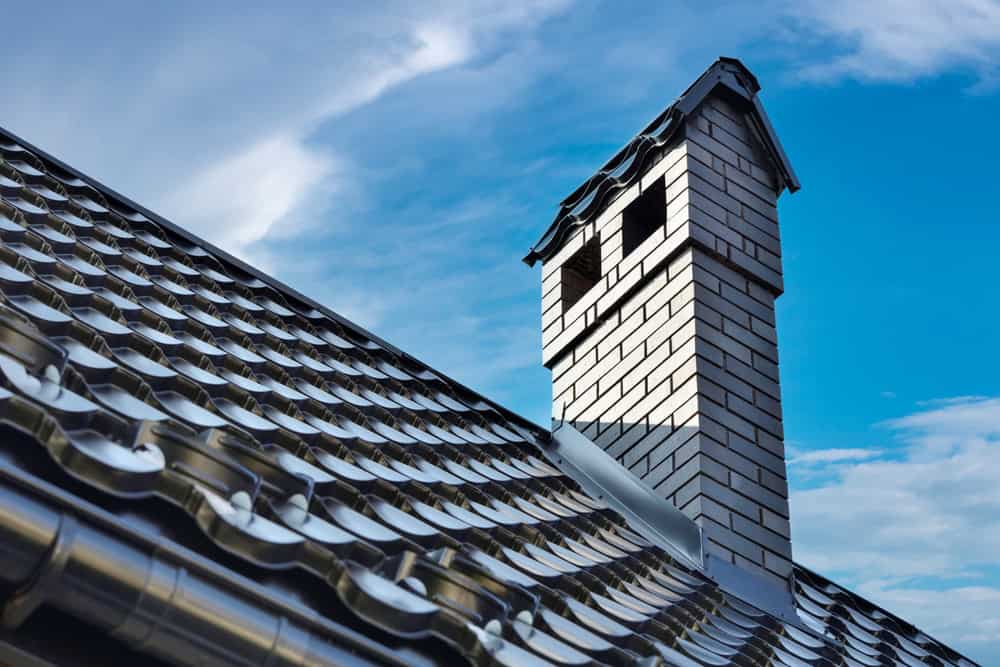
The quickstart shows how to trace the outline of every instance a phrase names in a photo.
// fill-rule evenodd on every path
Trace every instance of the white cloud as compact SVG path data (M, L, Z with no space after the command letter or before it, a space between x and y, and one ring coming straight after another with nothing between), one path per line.
M795 470L791 498L793 541L797 560L840 581L896 613L915 622L932 635L946 637L974 655L1000 655L1000 641L995 631L1000 612L1000 586L996 569L1000 547L1000 413L1000 399L970 398L942 401L939 407L919 411L883 424L899 439L897 445L876 450L827 450L814 453L813 462L825 460L829 481L814 488L795 490Z
M788 459L788 465L809 465L850 461L856 461L869 460L878 457L883 453L879 450L875 450L856 448L836 448L832 449L797 452Z
M995 0L844 0L840 2L826 2L822 0L808 0L789 5L787 10L795 21L795 31L801 35L809 35L832 40L839 51L834 57L806 66L802 72L805 77L816 80L829 80L847 77L870 81L905 82L958 69L974 71L987 85L996 75L1000 50L1000 3Z
M332 189L329 181L335 170L336 162L333 156L308 148L299 136L277 135L265 138L243 150L194 172L188 181L161 201L161 207L183 221L186 228L245 259L248 246L268 236L275 227L295 214L296 210L322 187L328 192Z
M236 151L197 170L160 198L160 208L169 217L243 258L259 263L274 260L266 248L251 253L250 246L274 235L289 232L290 217L302 221L301 209L308 205L308 218L320 220L336 188L328 181L337 163L346 161L309 145L308 138L323 123L372 102L388 90L414 78L463 63L477 52L476 39L484 32L512 27L511 22L538 20L534 14L504 13L466 15L450 10L433 19L420 18L414 25L403 27L405 47L394 46L381 53L373 52L361 62L362 70L328 91L319 86L326 78L318 75L315 95L283 119L280 131L240 145ZM349 169L339 169L340 179L346 179Z
M549 0L525 6L506 0L471 3L449 0L414 5L393 0L377 5L245 6L237 13L221 13L211 7L181 4L166 12L152 6L132 16L118 11L107 22L122 29L105 34L109 48L60 53L57 44L72 44L72 31L31 30L43 22L21 15L14 48L21 56L17 67L1 72L10 88L18 90L17 104L5 107L5 124L78 167L236 254L255 260L269 257L268 248L251 249L254 244L289 231L288 222L319 221L332 196L360 187L353 180L348 157L333 154L314 138L327 122L369 104L392 89L420 77L468 62L505 35L528 32L542 20L565 8L568 0ZM154 34L141 40L126 29L130 19L158 26ZM101 17L77 16L67 7L63 27ZM299 215L308 204L309 216Z
M918 401L918 405L923 406L936 406L949 405L959 403L968 403L982 400L986 400L990 397L979 395L969 395L965 396L931 399Z

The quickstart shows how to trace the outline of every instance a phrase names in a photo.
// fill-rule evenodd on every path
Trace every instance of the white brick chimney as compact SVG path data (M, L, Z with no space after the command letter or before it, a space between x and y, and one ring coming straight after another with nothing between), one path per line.
M740 62L721 58L681 98L563 204L559 217L525 261L542 260L543 360L553 377L553 418L568 421L702 526L707 554L785 584L792 570L774 301L783 291L777 200L783 189L799 186L759 102L757 81Z

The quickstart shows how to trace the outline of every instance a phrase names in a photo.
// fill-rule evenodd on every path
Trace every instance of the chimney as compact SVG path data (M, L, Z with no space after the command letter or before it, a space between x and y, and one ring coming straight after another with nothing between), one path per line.
M563 203L556 220L524 261L542 261L543 362L553 373L553 419L566 420L701 526L705 554L788 586L792 565L774 301L783 291L777 204L780 193L800 187L757 97L758 82L739 61L724 58L716 62L673 104Z

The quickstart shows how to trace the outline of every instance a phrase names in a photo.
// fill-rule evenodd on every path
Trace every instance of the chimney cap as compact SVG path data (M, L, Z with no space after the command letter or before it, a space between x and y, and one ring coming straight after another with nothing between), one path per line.
M778 173L780 186L794 192L800 188L800 183L757 95L761 88L755 75L737 58L720 57L687 88L685 92L612 157L605 165L561 202L555 219L522 260L530 266L553 255L575 228L592 220L616 195L636 182L648 168L651 155L677 138L686 118L711 94L721 89L745 109Z

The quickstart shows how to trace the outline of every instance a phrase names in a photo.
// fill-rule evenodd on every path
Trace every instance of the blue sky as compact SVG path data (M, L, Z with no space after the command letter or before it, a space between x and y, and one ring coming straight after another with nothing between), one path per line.
M518 260L551 219L558 202L674 97L718 55L740 56L764 84L763 99L804 187L781 201L786 286L778 314L796 558L885 605L986 664L1000 663L1000 354L999 224L1000 4L992 0L854 0L717 4L673 2L631 4L550 0L529 4L439 1L431 3L367 3L364 9L311 6L173 4L170 11L110 2L6 9L0 124L234 252L531 419L548 420L549 374L540 366L538 273Z

